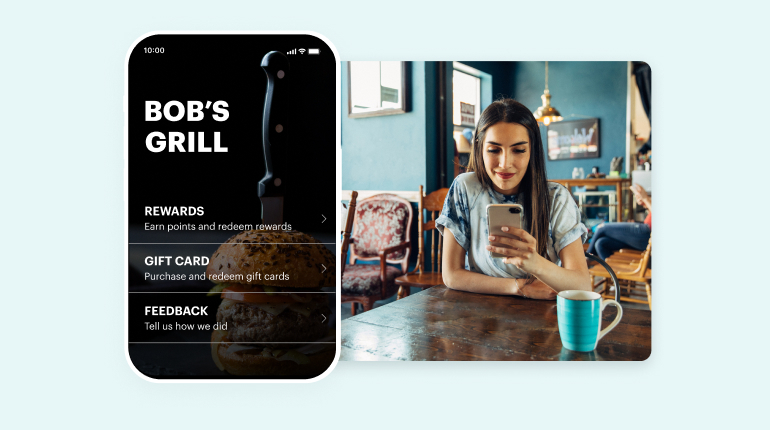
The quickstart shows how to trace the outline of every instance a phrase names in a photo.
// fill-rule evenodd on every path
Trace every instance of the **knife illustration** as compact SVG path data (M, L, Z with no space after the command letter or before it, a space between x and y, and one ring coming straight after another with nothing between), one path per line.
M287 89L290 71L288 58L282 53L277 51L271 51L262 58L261 66L267 75L268 81L263 114L262 133L263 148L266 170L265 175L259 183L258 188L258 193L262 206L262 223L267 224L283 224L283 210L285 181L286 139L288 93Z

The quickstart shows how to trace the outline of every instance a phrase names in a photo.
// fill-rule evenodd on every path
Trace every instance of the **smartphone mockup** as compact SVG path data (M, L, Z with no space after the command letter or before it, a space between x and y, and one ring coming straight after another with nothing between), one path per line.
M151 381L315 380L329 373L339 357L339 285L336 274L339 234L332 220L339 203L339 103L340 62L332 45L316 34L209 33L195 34L154 33L137 40L127 56L125 106L126 204L125 353L134 372Z
M523 207L518 204L491 204L486 206L487 218L487 222L489 235L500 236L511 238L516 238L518 237L508 232L502 232L502 226L510 227L521 228L521 215L523 211ZM492 258L504 258L507 256L494 252L488 252ZM497 242L489 244L499 247L510 248L510 246Z

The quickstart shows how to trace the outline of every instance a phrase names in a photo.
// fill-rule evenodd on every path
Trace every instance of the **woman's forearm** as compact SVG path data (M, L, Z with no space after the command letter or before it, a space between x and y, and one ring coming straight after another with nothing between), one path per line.
M583 272L578 270L572 270L561 267L554 264L550 264L543 269L540 273L532 273L535 277L553 289L558 292L565 290L591 290L591 283L590 276L587 271Z
M543 280L537 279L528 285L525 279L487 276L483 274L469 271L465 269L465 251L456 241L450 230L446 229L445 232L442 274L444 284L451 289L485 294L516 295L538 299L555 299L555 290ZM563 286L563 289L588 289L590 284L585 259L582 255L582 243L578 241L574 244L570 244L560 253L563 261L570 269L581 265L575 263L581 261L586 274L584 287L568 286L570 282L575 282L569 274L549 273L553 270L543 269L543 277ZM548 261L547 265L554 269L565 270Z
M523 285L524 280L519 280L519 284L515 278L503 278L493 277L463 269L456 269L452 270L444 266L442 272L443 281L446 286L452 289L477 293L487 294L510 295L521 295L519 285Z
M556 296L556 292L551 288L540 280L536 278L530 284L526 284L527 279L507 278L501 278L493 277L461 269L457 269L450 275L444 273L444 282L447 287L458 290L484 294L511 295L517 295L533 299L546 300L554 300Z

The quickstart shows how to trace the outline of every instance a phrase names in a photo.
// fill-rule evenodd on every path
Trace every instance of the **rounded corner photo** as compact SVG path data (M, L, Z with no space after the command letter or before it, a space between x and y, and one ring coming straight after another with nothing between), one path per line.
M347 113L341 117L342 204L348 208L343 225L342 259L341 361L644 361L650 357L652 339L651 178L651 74L649 64L632 61L344 61L340 94Z

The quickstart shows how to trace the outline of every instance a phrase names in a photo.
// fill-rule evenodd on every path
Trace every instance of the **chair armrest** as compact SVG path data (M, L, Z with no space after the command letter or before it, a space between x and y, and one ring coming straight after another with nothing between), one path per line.
M409 242L404 242L395 246L379 250L380 264L380 269L381 287L382 289L381 294L384 300L385 293L386 281L386 265L387 256L392 253L400 250L404 249L409 246Z
M386 260L388 255L400 250L404 249L409 246L409 242L404 242L395 246L383 249L378 251L380 258L381 262L382 261Z

